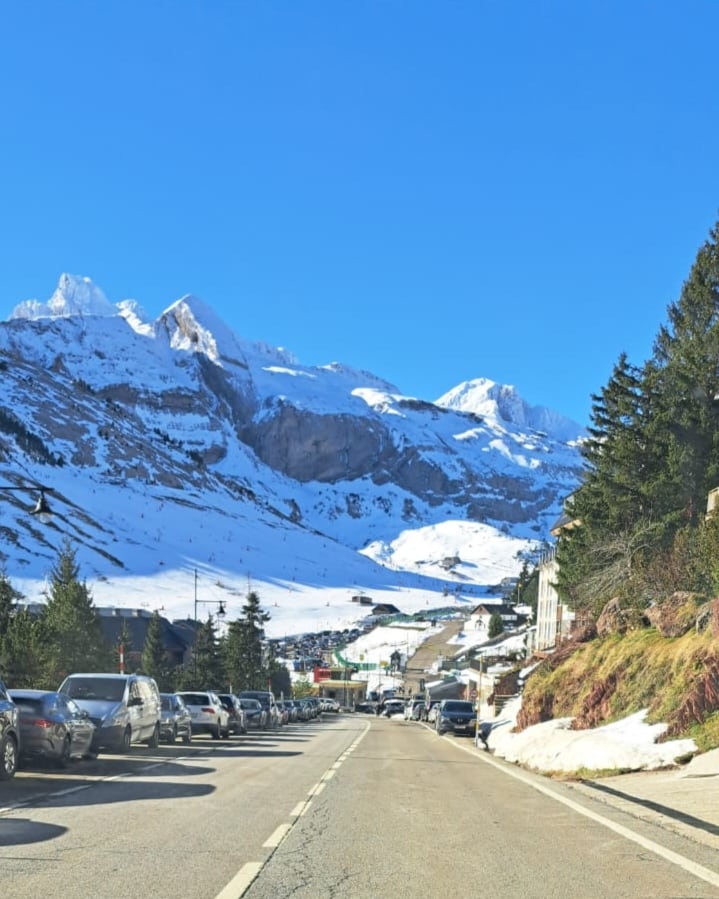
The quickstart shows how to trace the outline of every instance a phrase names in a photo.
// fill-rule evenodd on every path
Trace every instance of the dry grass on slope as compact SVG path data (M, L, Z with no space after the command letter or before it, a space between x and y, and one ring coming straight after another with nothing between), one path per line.
M665 638L654 629L645 629L579 644L567 644L543 661L530 675L525 686L517 725L518 729L556 717L575 717L573 727L580 729L591 728L617 720L643 709L648 709L647 721L668 723L667 738L692 737L701 751L719 746L719 642L706 631L700 634L692 632L676 638Z

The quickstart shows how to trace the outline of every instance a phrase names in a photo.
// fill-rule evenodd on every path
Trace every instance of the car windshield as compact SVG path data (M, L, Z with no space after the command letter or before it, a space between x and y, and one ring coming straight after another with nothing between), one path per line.
M117 702L122 700L125 690L126 683L124 679L120 678L96 677L71 677L65 683L63 691L73 699L110 701Z
M454 712L472 712L474 711L472 703L467 701L446 701L443 707L443 711Z

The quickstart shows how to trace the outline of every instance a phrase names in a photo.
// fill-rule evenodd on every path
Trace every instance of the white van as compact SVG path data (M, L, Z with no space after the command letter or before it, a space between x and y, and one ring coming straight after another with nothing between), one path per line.
M161 700L156 682L148 676L105 673L78 673L67 676L58 690L72 698L79 707L87 711L96 728L92 749L97 752L100 748L128 752L132 743L144 742L153 749L159 745L161 713Z

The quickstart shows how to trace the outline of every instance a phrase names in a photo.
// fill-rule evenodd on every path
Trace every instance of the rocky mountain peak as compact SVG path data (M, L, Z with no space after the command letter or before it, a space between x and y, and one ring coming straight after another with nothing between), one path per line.
M110 303L101 289L88 277L64 273L60 277L55 291L47 302L43 303L35 299L28 299L16 306L11 315L10 319L37 319L47 317L65 317L77 315L88 316L109 316L118 314L118 309Z

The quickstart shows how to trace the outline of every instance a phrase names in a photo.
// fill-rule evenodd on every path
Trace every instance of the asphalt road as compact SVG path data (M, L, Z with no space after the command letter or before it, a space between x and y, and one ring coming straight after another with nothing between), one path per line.
M475 749L470 738L440 737L417 722L356 715L333 715L314 723L292 725L274 733L215 741L200 737L192 746L134 750L130 756L109 756L71 768L69 774L23 772L0 790L0 895L20 899L53 896L113 899L140 897L192 899L376 899L380 897L564 897L594 899L625 897L719 897L719 854L716 849L638 819L565 785L531 775Z

